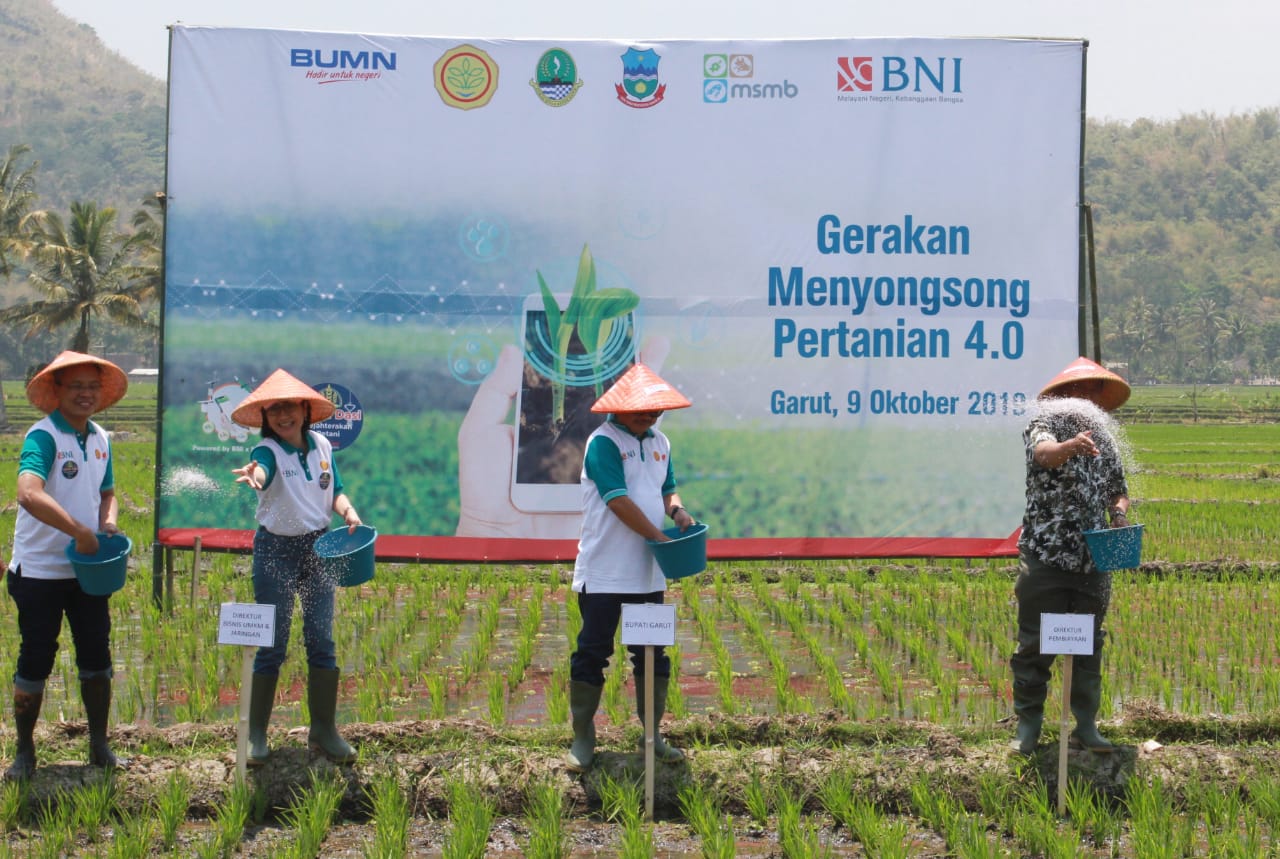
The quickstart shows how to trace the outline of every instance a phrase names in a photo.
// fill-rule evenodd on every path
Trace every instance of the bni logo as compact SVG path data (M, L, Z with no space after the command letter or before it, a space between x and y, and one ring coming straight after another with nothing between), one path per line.
M767 83L756 81L754 56L750 54L705 54L703 62L703 98L706 103L718 104L740 99L762 99L795 98L798 94L798 86L784 79L781 83Z
M871 57L838 57L837 61L838 71L837 92L843 93L871 91L873 84L874 71Z
M953 57L853 56L837 58L837 94L844 95L873 92L892 93L936 93L942 95L958 95L962 93L962 57Z

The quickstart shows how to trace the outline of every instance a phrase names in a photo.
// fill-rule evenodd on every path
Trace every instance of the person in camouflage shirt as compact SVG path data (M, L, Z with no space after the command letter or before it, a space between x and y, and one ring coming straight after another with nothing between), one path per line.
M1075 656L1069 704L1077 725L1070 736L1073 745L1101 753L1113 752L1114 746L1097 732L1096 717L1101 701L1101 653L1104 636L1103 623L1110 601L1111 573L1096 570L1082 532L1108 527L1127 527L1128 490L1114 422L1109 414L1129 399L1130 387L1121 377L1083 356L1072 362L1041 391L1034 415L1023 434L1026 453L1026 507L1018 545L1021 564L1015 590L1018 606L1018 647L1011 660L1015 712L1019 719L1014 747L1019 753L1031 755L1037 746L1054 655L1040 653L1040 615L1046 612L1094 615L1094 654Z

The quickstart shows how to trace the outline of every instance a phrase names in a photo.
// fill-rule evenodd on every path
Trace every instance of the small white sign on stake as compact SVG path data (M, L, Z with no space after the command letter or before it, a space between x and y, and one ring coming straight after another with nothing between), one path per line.
M275 606L270 604L246 604L230 603L221 603L219 624L218 643L248 646L264 646L269 647L274 645Z
M1041 617L1040 650L1042 654L1085 655L1092 655L1094 651L1094 614L1056 614L1042 613Z
M654 645L669 646L675 644L676 606L663 604L623 604L622 609L622 618L621 641L624 645Z

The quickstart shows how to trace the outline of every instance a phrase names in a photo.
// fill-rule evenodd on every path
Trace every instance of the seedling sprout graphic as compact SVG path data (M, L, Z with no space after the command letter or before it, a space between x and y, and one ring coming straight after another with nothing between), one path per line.
M551 377L553 401L552 416L554 426L558 428L563 424L565 413L565 380L571 341L575 332L592 363L597 397L603 394L603 375L600 371L601 347L608 342L616 321L633 311L639 305L639 296L631 290L619 287L598 289L595 265L588 246L583 247L572 293L566 309L562 312L554 295L547 285L540 271L536 272L541 293L551 342L555 349L555 370Z

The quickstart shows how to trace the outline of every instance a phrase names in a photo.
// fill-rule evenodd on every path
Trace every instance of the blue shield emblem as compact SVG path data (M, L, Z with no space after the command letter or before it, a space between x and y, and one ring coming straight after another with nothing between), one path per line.
M638 50L630 47L621 57L623 64L623 86L627 93L636 101L645 101L653 98L658 89L658 67L661 57L652 49Z

